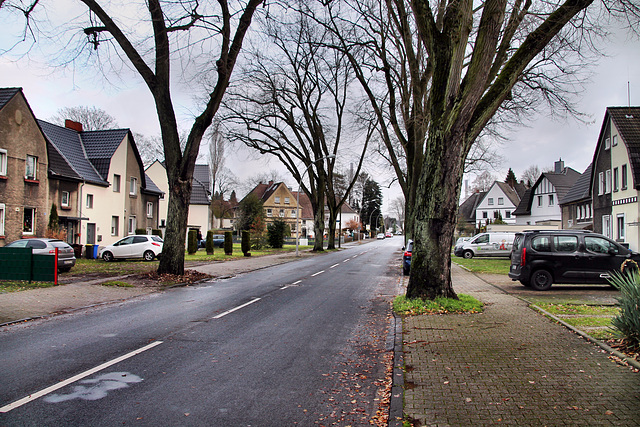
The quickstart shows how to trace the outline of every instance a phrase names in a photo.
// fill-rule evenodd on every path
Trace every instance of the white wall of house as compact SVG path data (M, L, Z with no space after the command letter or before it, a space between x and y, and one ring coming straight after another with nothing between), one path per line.
M187 227L190 228L199 228L203 235L203 237L206 237L206 233L209 229L209 209L208 205L198 205L190 204L189 209Z
M617 241L628 243L630 248L635 251L638 251L640 246L640 227L638 224L640 221L638 198L638 191L634 189L634 185L631 170L630 162L627 149L612 121L611 126L611 170L612 180L611 185L612 205L612 212L611 219L613 235L611 237Z
M561 222L561 209L558 203L558 197L554 186L547 178L543 178L534 191L531 202L531 214L528 216L519 216L516 220L516 224L521 225L534 225L540 223L554 221Z
M517 208L504 193L498 184L494 182L494 183L476 209L476 221L478 224L481 220L484 226L489 220L494 221L497 219L494 213L499 212L504 222L508 224L516 224L516 217L510 214Z
M159 218L158 225L162 228L166 226L168 207L169 191L168 180L165 167L157 160L147 167L145 172L162 192L164 192L164 197L159 200Z

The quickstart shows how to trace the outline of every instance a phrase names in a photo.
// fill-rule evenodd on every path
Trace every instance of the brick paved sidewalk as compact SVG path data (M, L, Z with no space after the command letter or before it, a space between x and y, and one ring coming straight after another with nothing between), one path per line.
M444 426L513 425L523 426L607 425L640 426L640 375L611 361L600 348L528 308L525 302L506 294L459 267L453 266L454 291L472 295L487 304L483 314L408 317L404 319L405 404L404 409L406 418L415 420L413 425Z

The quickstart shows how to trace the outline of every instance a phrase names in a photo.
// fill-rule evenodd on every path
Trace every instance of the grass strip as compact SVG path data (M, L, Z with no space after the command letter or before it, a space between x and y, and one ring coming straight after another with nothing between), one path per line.
M425 300L418 298L412 299L408 299L403 295L396 297L393 303L394 312L400 315L410 316L411 315L434 314L459 313L479 313L483 311L483 304L473 297L465 294L458 294L458 300L449 298L444 298L440 297L433 300Z

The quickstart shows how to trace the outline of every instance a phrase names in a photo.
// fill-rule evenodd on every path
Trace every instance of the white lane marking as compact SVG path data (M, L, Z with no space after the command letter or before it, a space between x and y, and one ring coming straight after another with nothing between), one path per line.
M316 273L311 275L311 277L314 277L325 272L326 271L322 270Z
M296 285L302 282L302 280L299 280L295 282L290 285Z
M228 310L213 317L213 319L218 319L223 317L229 314L247 306L256 302L260 300L262 298L254 298L254 299L246 303L229 310Z
M345 263L349 261L351 259L349 258L346 259L342 262Z
M335 264L331 266L330 269L332 269L339 266L339 264Z
M145 346L117 358L102 364L70 378L32 394L10 404L4 406L0 408L0 413L5 413L57 390L86 377L109 367L122 361L137 355L158 345L162 344L162 341L155 341Z
M298 281L292 283L288 285L286 285L280 288L280 290L284 290L288 288L296 285L300 283L301 283L302 280L298 280Z

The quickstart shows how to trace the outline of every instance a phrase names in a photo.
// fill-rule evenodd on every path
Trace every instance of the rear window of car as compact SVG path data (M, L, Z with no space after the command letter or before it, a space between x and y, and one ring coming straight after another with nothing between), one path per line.
M62 248L68 248L69 246L67 243L60 240L53 240L49 242L53 247Z
M515 236L512 248L513 251L519 251L521 248L522 243L524 240L524 235L520 234L516 234L516 236Z
M577 236L554 236L553 238L554 246L555 250L559 252L576 252L578 245L578 241Z
M536 251L541 252L547 252L551 251L551 241L550 236L537 236L532 239L531 244L531 248Z
M163 243L163 239L157 236L153 235L152 237L151 235L152 240L153 240L157 242Z

